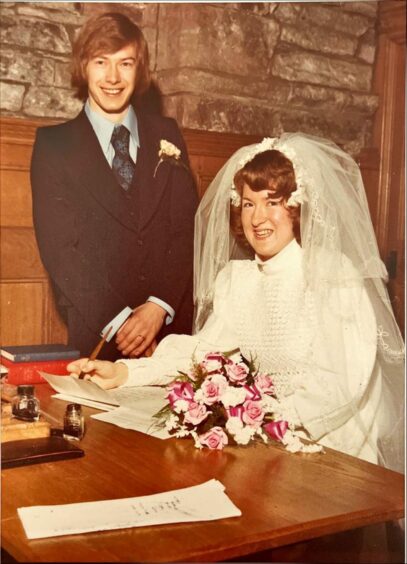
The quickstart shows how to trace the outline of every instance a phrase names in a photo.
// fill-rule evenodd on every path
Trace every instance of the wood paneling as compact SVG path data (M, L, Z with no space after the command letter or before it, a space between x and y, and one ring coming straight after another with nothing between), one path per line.
M375 117L373 143L379 153L377 184L377 200L374 219L380 252L390 270L389 293L397 320L404 334L405 260L405 122L405 86L406 4L405 0L379 2L379 40L374 82L374 88L379 97L380 103Z

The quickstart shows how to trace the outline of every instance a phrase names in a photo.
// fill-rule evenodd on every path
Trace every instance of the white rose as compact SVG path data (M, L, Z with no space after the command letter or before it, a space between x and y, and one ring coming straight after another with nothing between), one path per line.
M242 387L237 388L229 386L221 396L220 400L226 408L229 407L233 407L240 404L244 402L246 397L246 390Z

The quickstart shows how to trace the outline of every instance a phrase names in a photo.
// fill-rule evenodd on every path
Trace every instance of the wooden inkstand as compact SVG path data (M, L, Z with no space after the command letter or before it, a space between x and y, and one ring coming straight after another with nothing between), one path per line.
M1 382L1 443L30 439L49 437L51 433L51 427L49 422L41 415L38 421L23 421L12 417L12 403L13 399L17 394L17 386Z

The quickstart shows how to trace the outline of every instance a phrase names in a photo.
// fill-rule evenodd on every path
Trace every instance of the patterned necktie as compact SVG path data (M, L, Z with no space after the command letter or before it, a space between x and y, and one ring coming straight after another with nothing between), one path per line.
M129 151L129 146L130 132L125 126L121 125L119 126L115 126L111 138L111 143L115 151L115 155L112 162L112 169L117 180L123 189L127 191L131 184L135 169L135 165L130 156Z

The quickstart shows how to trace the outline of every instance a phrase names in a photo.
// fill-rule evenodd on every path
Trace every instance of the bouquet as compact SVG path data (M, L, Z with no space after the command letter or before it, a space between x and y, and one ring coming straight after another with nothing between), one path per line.
M297 435L294 425L282 417L280 404L274 392L272 376L258 371L253 360L247 361L237 349L225 353L217 352L208 352L200 363L193 359L191 368L188 373L181 372L167 387L169 403L160 410L155 416L158 426L165 427L169 434L176 437L193 437L196 448L222 449L227 445L245 445L252 441L259 440L266 443L271 439L281 442L290 452L316 452L322 450L318 444L304 444Z

